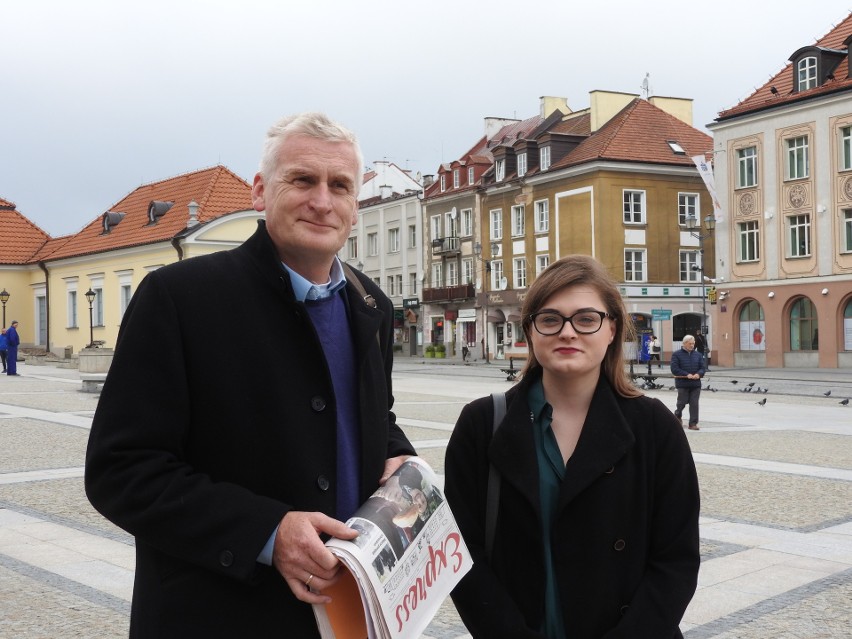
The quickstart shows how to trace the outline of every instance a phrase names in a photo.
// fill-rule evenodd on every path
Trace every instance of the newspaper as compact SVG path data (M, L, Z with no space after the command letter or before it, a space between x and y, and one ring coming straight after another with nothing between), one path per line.
M348 570L343 570L337 584L322 591L334 600L329 604L313 606L322 639L403 639L420 637L449 593L472 566L472 560L450 509L436 483L435 473L423 459L412 456L354 514L346 523L360 533L353 541L330 539L326 545Z

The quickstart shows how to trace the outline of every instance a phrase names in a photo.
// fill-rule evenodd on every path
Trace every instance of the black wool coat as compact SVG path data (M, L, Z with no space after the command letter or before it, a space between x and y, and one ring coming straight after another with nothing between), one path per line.
M624 398L616 395L609 384L601 377L576 448L568 462L552 530L553 561L567 635L573 639L666 639L682 636L677 626L696 588L699 565L698 515L699 497L695 467L686 438L677 420L660 401L646 397ZM507 415L493 438L493 405L490 395L464 407L447 447L445 494L471 552L475 565L451 595L462 618L475 639L539 639L544 610L545 581L537 462L527 390L539 373L531 373L507 393ZM500 500L493 553L490 563L484 550L484 527L489 462L493 462L501 476Z
M274 529L289 510L318 511L334 517L336 500L336 406L330 373L318 338L303 303L296 302L289 279L262 222L254 235L236 249L182 261L150 273L139 287L124 316L113 361L96 411L87 451L85 485L90 501L103 515L135 536L137 557L130 635L135 638L318 637L311 607L295 599L278 571L255 561ZM392 305L370 279L359 274L359 279L378 304L371 309L350 282L345 289L356 355L361 434L361 502L377 488L386 458L415 453L391 413Z

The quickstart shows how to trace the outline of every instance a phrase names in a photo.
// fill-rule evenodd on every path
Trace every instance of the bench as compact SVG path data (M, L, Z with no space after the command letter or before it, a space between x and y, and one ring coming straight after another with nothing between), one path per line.
M93 393L99 392L101 387L105 381L107 373L81 373L80 377L82 382L82 392Z
M521 361L526 361L527 356L523 355L514 355L509 357L509 367L500 369L506 376L507 374L506 381L516 381L517 376L522 370L514 368L514 360L517 359Z

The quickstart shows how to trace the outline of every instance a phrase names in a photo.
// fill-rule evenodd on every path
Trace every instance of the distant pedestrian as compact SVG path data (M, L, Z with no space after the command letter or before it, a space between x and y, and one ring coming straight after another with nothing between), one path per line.
M699 430L699 400L701 389L701 380L705 372L703 356L696 350L696 338L691 335L685 335L682 341L682 348L672 354L670 370L675 377L675 386L678 392L675 414L683 425L682 413L685 406L689 404L689 414L688 429L693 430Z
M17 358L17 353L20 342L19 336L17 332L18 321L13 321L5 333L7 344L7 354L6 373L10 376L19 376L16 370Z
M467 362L469 355L469 348L467 345L463 345L462 348L462 352L463 362Z
M650 354L650 360L652 363L655 359L658 363L658 368L661 368L661 345L659 340L656 336L652 334L650 341L650 348L649 346Z
M702 329L697 329L695 337L695 350L702 355L705 371L709 370L708 356L709 356L706 339L702 332Z
M0 331L0 360L2 360L2 373L7 373L7 368L8 344L6 334L6 329L2 328Z

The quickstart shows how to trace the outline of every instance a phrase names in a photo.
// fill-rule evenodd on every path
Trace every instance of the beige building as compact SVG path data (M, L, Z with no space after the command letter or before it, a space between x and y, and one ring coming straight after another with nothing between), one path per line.
M852 14L816 42L793 51L786 66L741 103L719 114L711 129L714 134L717 184L726 213L716 227L720 283L717 321L714 339L720 364L727 366L852 368L852 87L848 46L852 38Z

